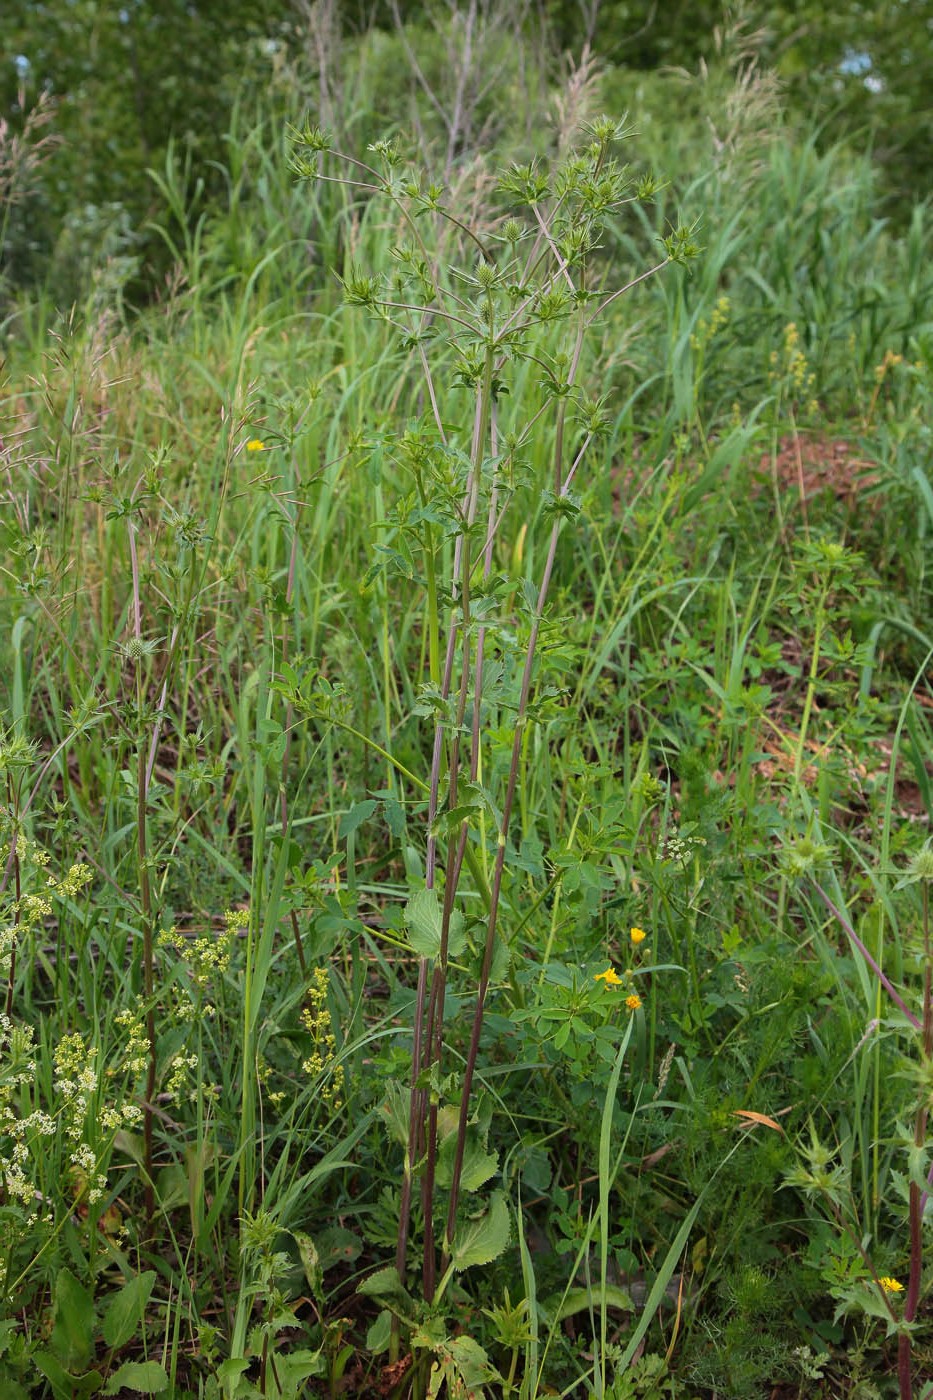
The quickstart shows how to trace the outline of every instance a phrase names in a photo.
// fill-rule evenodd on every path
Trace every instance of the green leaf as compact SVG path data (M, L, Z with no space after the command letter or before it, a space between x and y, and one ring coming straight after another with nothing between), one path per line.
M309 1289L313 1298L320 1303L322 1296L323 1272L317 1247L311 1236L301 1232L291 1232L298 1247L299 1255Z
M411 946L417 955L434 961L440 956L442 925L442 905L434 890L423 888L416 891L406 904L404 914ZM465 945L465 936L462 916L456 911L452 911L448 936L448 953L452 956L459 956Z
M249 1369L250 1361L248 1357L231 1357L221 1363L217 1370L217 1378L223 1387L237 1380Z
M275 1358L275 1368L279 1376L283 1395L291 1393L298 1395L303 1394L302 1382L312 1377L317 1378L327 1375L327 1362L320 1350L302 1348Z
M8 1351L10 1344L17 1332L19 1324L17 1318L10 1318L0 1322L0 1356L3 1356Z
M29 1396L24 1388L10 1376L9 1371L4 1367L0 1367L0 1392L6 1400L29 1400Z
M372 816L379 804L374 800L369 799L358 803L342 815L338 827L338 837L342 839L348 836Z
M501 936L497 934L493 950L493 956L490 968L490 980L493 985L504 980L508 972L512 956L512 950L509 945Z
M189 1205L189 1182L187 1170L179 1161L163 1167L156 1175L156 1192L160 1206L165 1212Z
M487 1354L480 1344L466 1334L450 1338L445 1337L434 1345L433 1349L437 1359L429 1378L427 1395L429 1400L438 1400L446 1380L446 1394L453 1400L471 1400L484 1394L482 1387L488 1382L502 1379L491 1365Z
M325 1272L339 1263L349 1264L355 1261L362 1251L362 1244L358 1236L351 1231L335 1225L323 1231L319 1236L317 1242L321 1268Z
M389 1346L391 1335L392 1315L389 1310L383 1309L378 1315L367 1331L366 1346L371 1353L377 1354L386 1350Z
M484 1185L498 1169L498 1155L485 1151L485 1146L474 1131L467 1136L460 1181L461 1189L468 1192L474 1192ZM442 1141L437 1167L437 1184L445 1188L451 1184L457 1137L455 1132Z
M49 1382L56 1400L73 1400L77 1395L92 1394L100 1390L104 1380L96 1370L80 1376L69 1374L51 1351L36 1351L32 1357L36 1367Z
M451 1338L445 1347L462 1381L470 1390L483 1384L495 1376L495 1372L490 1364L488 1356L482 1346L466 1333Z
M395 1266L391 1265L378 1270L359 1284L357 1290L360 1295L379 1298L399 1297L407 1300L408 1295L402 1284Z
M603 1290L599 1288L587 1289L577 1288L568 1290L566 1295L558 1293L541 1302L541 1308L555 1324L590 1308L595 1312L599 1308ZM605 1290L606 1306L620 1311L629 1312L634 1311L635 1305L628 1291L618 1286L607 1284Z
M460 1183L461 1189L468 1192L475 1192L490 1179L498 1169L498 1156L496 1152L488 1153L477 1142L468 1142L465 1151Z
M156 1276L155 1271L147 1271L129 1280L118 1292L108 1299L104 1309L102 1329L103 1337L108 1347L115 1349L122 1347L130 1340L143 1321Z
M66 1267L58 1273L54 1288L53 1327L50 1339L51 1349L69 1372L82 1371L92 1357L95 1318L92 1296Z
M138 1394L157 1395L167 1390L169 1383L169 1378L161 1364L154 1361L128 1362L120 1366L109 1379L104 1390L105 1395L117 1395L121 1390L126 1389Z
M385 1121L390 1137L404 1146L408 1144L410 1108L410 1092L396 1080L390 1080L386 1085L386 1099L379 1109L380 1115Z
M453 1244L451 1256L455 1270L459 1272L471 1267L490 1263L503 1252L509 1243L511 1224L508 1209L503 1192L493 1192L488 1211L478 1219L466 1221L458 1232Z

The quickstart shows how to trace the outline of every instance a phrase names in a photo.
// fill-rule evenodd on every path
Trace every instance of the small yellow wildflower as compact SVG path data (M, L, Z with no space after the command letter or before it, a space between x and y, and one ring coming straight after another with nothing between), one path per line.
M626 998L625 1004L628 1009L633 1012L641 1008L642 1004L641 998L636 994L633 993Z
M630 934L631 942L635 945L637 945L644 941L647 936L645 931L638 927L631 927Z
M617 986L622 984L622 979L610 965L604 972L596 974L593 980L602 981L608 986Z
M247 451L251 452L264 451L265 450L265 443L259 439L253 439L247 442L246 447Z
M889 1276L881 1276L878 1280L883 1290L887 1293L896 1294L904 1291L904 1285L894 1278Z

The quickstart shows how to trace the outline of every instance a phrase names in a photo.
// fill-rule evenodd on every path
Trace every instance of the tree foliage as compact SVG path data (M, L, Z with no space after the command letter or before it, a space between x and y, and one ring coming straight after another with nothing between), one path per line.
M0 9L0 105L0 163L41 93L54 104L57 145L31 186L30 199L7 204L0 230L0 268L8 284L37 284L51 275L53 296L67 301L81 285L83 260L110 255L133 257L148 270L139 292L161 275L165 254L145 224L159 206L157 190L146 171L163 168L170 141L190 160L193 181L202 180L207 203L221 191L225 133L235 104L266 89L276 66L288 60L303 74L297 87L315 107L317 53L312 32L323 14L349 38L372 25L391 32L399 19L411 30L413 47L430 42L431 29L449 24L452 11L491 10L505 0L349 0L320 7L293 0L131 0L116 6L92 0L23 1ZM894 214L922 194L933 168L933 148L924 81L933 63L933 37L928 0L905 0L884 8L853 0L829 7L812 0L786 0L777 6L754 0L736 9L718 0L602 0L541 0L521 12L530 47L537 55L579 53L588 42L604 67L638 73L715 63L722 32L739 27L764 64L780 74L790 115L821 124L826 141L844 137L860 148L871 146ZM384 75L362 94L377 120ZM396 70L384 106L391 108L406 84ZM405 47L399 47L397 63L407 63Z

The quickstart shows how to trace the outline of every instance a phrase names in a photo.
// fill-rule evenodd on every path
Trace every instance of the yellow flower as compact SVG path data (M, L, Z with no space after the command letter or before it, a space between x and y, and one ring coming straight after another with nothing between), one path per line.
M253 439L247 442L246 447L247 451L252 452L262 451L266 450L264 442L258 439Z
M628 1009L633 1012L641 1008L642 1004L641 998L636 994L634 993L626 998L625 1004Z
M637 945L644 941L647 936L645 931L637 927L631 927L630 934L631 942L635 945Z
M594 976L594 980L603 981L608 986L616 986L621 985L622 979L610 965L605 971Z
M881 1276L878 1280L883 1290L887 1293L896 1294L904 1291L904 1285L894 1278L889 1276Z

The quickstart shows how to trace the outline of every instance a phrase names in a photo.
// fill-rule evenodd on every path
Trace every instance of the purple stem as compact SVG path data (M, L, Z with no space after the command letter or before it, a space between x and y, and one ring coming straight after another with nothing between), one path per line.
M847 936L865 959L894 1003L903 1013L914 1028L921 1029L921 1022L917 1016L911 1012L904 1001L856 933L848 919L837 907L819 884L813 881L817 893L843 929Z

